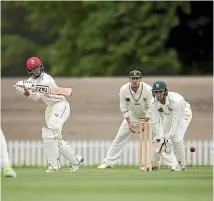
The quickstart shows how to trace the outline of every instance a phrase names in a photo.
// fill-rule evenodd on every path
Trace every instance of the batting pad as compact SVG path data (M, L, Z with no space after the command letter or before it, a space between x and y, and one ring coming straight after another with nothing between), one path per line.
M169 167L173 167L171 166L176 167L178 166L178 164L177 160L174 154L174 152L168 153L163 152L163 157L167 166Z
M50 129L46 127L43 127L42 130L42 135L43 143L46 154L46 155L48 162L48 167L51 168L56 169L60 169L60 165L58 160L59 156L59 150L58 143L55 138L55 134L54 134L53 130Z
M162 153L159 153L154 151L153 154L153 166L155 167L159 166L158 167L160 166L160 159L162 155Z
M176 156L177 160L180 161L181 165L182 165L186 166L186 162L185 155L186 157L185 149L185 145L184 141L179 141L181 142L175 142L173 143L175 156Z
M80 163L78 159L75 156L75 152L69 144L63 140L59 140L58 142L59 146L59 150L60 154L64 156L70 163L77 165Z

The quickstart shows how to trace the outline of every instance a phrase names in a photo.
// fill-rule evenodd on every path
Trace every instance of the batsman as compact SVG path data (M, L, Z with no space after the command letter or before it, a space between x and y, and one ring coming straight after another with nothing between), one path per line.
M44 68L43 64L39 58L35 57L31 57L28 61L27 59L26 68L30 77L27 81L20 80L15 84L17 93L25 96L29 99L36 101L40 99L44 102L47 106L45 113L45 117L46 125L42 129L42 139L44 147L46 154L48 164L48 168L46 172L56 172L60 170L61 166L59 160L59 154L63 155L70 163L72 167L71 166L70 172L76 172L79 168L81 162L83 162L83 157L79 154L77 154L74 150L67 142L62 139L61 131L64 124L67 120L70 115L70 106L65 97L61 95L42 93L32 90L33 86L39 85L43 86L44 85L50 87L57 87L57 86L54 80L51 76L44 72Z
M161 155L162 148L165 148L165 154L168 154L174 152L179 165L178 167L180 171L184 171L186 167L186 162L184 137L192 118L192 113L190 105L183 96L178 93L172 92L168 92L168 87L164 81L156 81L152 87L152 91L154 99L151 103L146 115L146 121L150 120L149 119L158 121L157 128L157 134L154 139L156 145L154 151L154 158L153 165L159 168L159 163Z

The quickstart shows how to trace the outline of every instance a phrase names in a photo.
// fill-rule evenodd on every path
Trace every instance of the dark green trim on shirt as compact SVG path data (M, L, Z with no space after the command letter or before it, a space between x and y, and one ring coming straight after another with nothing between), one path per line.
M138 98L139 99L135 99L135 98L132 93L131 89L131 85L129 85L129 90L131 95L133 99L137 102L139 101L142 95L143 89L143 84L141 82L141 87L142 85L141 89L140 94Z

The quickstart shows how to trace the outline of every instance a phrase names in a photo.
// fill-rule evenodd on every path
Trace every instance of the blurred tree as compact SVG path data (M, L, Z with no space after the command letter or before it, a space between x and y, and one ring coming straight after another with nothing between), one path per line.
M177 58L176 52L172 49L166 49L165 44L171 28L178 24L178 20L175 14L177 7L181 6L181 8L188 10L188 5L184 2L104 2L101 4L93 4L97 11L90 14L87 20L83 22L83 28L77 41L77 45L82 51L77 73L85 72L86 75L95 74L99 75L103 74L110 75L126 75L132 69L138 68L147 74L175 74L179 72L180 64ZM101 66L103 68L97 68L97 66Z
M184 13L190 13L190 4L187 2L85 2L55 2L40 2L2 2L2 57L3 75L7 74L6 68L13 66L22 66L28 57L36 55L42 59L52 74L57 75L70 76L99 75L126 75L132 69L139 69L148 74L176 74L181 73L182 65L173 46L166 46L169 37L172 29L179 25L179 19L177 13L178 8Z
M19 2L1 2L2 6L2 36L1 40L2 56L1 54L2 62L2 74L11 76L12 75L20 76L22 75L26 75L25 65L25 61L30 57L36 55L43 47L52 42L56 39L56 34L54 35L47 31L48 25L44 30L40 26L36 27L32 26L32 23L25 18L29 15L29 11L23 6L25 2L22 1L23 5Z
M188 10L188 4L184 2L173 3L167 2L52 2L34 3L28 2L24 4L31 12L29 19L35 24L42 18L47 19L51 16L54 17L58 16L56 25L60 37L56 42L44 49L42 54L46 55L51 65L51 73L59 75L125 75L130 69L137 68L142 70L146 73L169 74L175 74L179 72L180 66L176 53L173 49L166 49L165 44L171 28L178 24L178 20L175 14L178 7ZM48 14L53 10L53 14Z
M22 75L25 71L26 73L25 68L19 68L19 66L23 65L23 61L26 53L31 51L32 46L28 46L29 40L25 37L19 36L23 33L25 33L25 29L22 25L21 27L20 24L24 24L24 15L26 14L25 10L21 8L16 9L18 8L11 2L1 2L1 9L2 13L1 23L2 27L1 48L2 52L1 57L2 66L1 64L2 72L2 74L10 75L15 74L20 75L19 71Z
M189 14L184 13L183 11L179 9L178 13L180 24L175 27L171 30L170 37L168 38L167 47L174 48L177 50L179 59L182 63L181 74L213 74L213 1L208 1L200 2L194 1L196 2L190 2L191 8L191 13Z

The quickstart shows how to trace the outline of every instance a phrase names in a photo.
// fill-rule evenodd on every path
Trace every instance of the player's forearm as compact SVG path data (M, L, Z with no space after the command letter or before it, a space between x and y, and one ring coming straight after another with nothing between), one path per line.
M148 122L152 117L152 113L153 113L150 107L146 112L146 116L144 120L144 122Z
M129 115L129 109L126 104L120 103L120 109L122 114L124 118L124 120L125 118L128 124L131 123Z
M129 111L128 107L125 106L125 104L122 108L120 104L120 109L122 114L123 114L124 119L126 119L127 123L130 124L131 123L129 115Z
M27 91L24 92L26 93L22 94L27 97L31 94Z
M122 114L125 119L128 117L129 117L129 109L127 104L121 101L120 104L120 110Z
M129 109L121 109L121 112L124 118L130 117L129 116Z
M30 99L35 101L39 99L40 97L38 93L31 93L28 91L26 91L22 94L25 96Z
M128 118L125 118L128 124L132 124L131 123L130 117L126 117Z
M37 93L32 93L28 92L28 96L27 97L32 100L37 101L39 98L40 100L41 94Z

